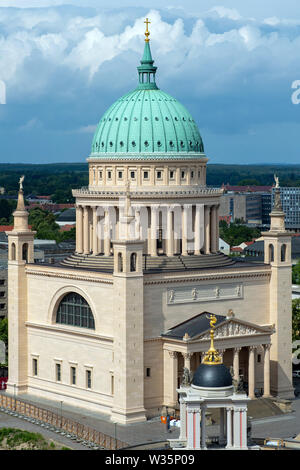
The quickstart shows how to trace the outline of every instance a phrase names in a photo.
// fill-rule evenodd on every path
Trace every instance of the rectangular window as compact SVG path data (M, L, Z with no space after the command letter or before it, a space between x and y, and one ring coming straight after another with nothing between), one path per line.
M62 364L58 363L56 365L56 381L60 382L61 380L61 365Z
M170 179L174 179L174 172L172 169L170 172Z
M185 171L182 171L181 174L181 178L184 179L185 177Z
M147 367L146 370L146 377L151 377L151 368Z
M99 171L99 179L102 179L102 171Z
M148 179L149 177L149 172L148 171L144 171L143 177L145 178L143 179Z
M162 177L162 172L161 171L157 171L157 179L161 179Z
M131 179L135 179L135 172L133 171L131 171L130 174Z
M86 387L90 389L92 388L92 379L91 374L92 376L91 370L87 370L86 373Z
M123 178L123 173L124 172L120 171L118 173L118 178L121 179Z
M191 171L191 178L195 177L194 176L194 171Z
M112 172L110 171L108 171L107 175L109 180L110 178L111 180L112 174Z
M35 358L34 357L32 363L33 371L33 375L36 376L38 375L38 360Z
M5 284L5 280L4 279L0 279L0 285L4 285Z
M70 371L71 373L71 383L72 385L76 385L76 367L72 366Z
M111 379L111 395L114 395L114 377L112 374Z

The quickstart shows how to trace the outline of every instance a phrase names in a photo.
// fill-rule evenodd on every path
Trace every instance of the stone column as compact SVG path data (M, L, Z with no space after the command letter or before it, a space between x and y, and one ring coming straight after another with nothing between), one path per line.
M199 205L196 205L195 216L195 220L194 245L194 255L200 255L200 248L201 250L200 241L200 233L201 229L200 222L200 209Z
M226 416L227 428L227 433L226 431L227 439L227 443L226 447L227 449L231 449L232 447L232 409L231 407L227 407L226 410L227 418Z
M156 207L151 207L151 241L150 239L151 246L150 255L153 256L157 256L157 239L158 219L158 211Z
M217 206L215 205L213 205L211 209L211 215L210 219L211 223L211 252L215 253L218 251L217 234Z
M206 428L205 417L206 407L207 406L203 405L201 407L201 421L200 425L201 431L201 449L204 450L206 449Z
M270 352L271 344L265 344L264 347L264 393L262 397L267 398L271 396L270 389Z
M83 254L83 210L81 206L76 206L76 252L81 254L82 252Z
M89 254L90 250L89 245L89 207L85 206L84 205L83 220L83 240L84 254Z
M109 212L106 208L105 212L104 231L104 254L105 256L109 256L110 254L110 232L109 221L110 223L109 216Z
M180 430L180 434L179 439L186 440L187 436L186 430L187 426L187 416L186 403L183 396L183 392L182 394L181 392L179 401L180 403L180 425L181 423ZM186 392L184 395L186 396Z
M187 208L184 206L182 206L182 253L180 253L184 256L186 256L188 255L187 248L187 237L188 233L187 222Z
M163 376L164 382L164 406L175 407L177 403L177 392L178 370L178 353L175 351L164 350L164 378Z
M169 208L168 207L167 214L167 240L166 255L169 256L173 256L174 254L174 239L173 220L173 211Z
M239 410L236 408L234 408L233 413L233 446L235 449L239 449L240 447L240 439L241 441L240 434L240 421Z
M193 355L193 353L182 353L184 360L184 368L187 368L190 372L191 370L191 359Z
M233 363L234 379L237 380L239 379L239 354L241 350L241 348L234 348L233 353Z
M219 231L219 211L220 205L216 205L216 252L219 252L219 236L220 238Z
M220 426L219 424L220 429L219 440L219 444L223 446L224 445L225 445L224 425L225 423L225 410L224 408L220 408Z
M93 255L98 255L99 251L98 250L98 242L97 223L98 219L97 214L97 207L93 207L93 245L92 252L93 250Z
M135 235L136 239L140 239L140 231L141 225L140 216L140 212L141 211L137 210L135 212Z
M205 246L204 248L205 254L209 254L211 249L209 248L211 247L210 242L210 206L205 206L204 213L204 220L205 240Z
M256 347L254 346L250 346L249 348L249 352L248 373L248 394L249 398L254 399L255 397L255 353Z

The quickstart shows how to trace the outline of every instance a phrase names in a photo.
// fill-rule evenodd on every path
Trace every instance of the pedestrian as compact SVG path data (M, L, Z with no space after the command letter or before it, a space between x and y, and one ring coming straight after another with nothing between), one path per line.
M170 427L170 416L168 412L166 418L167 432L171 432Z

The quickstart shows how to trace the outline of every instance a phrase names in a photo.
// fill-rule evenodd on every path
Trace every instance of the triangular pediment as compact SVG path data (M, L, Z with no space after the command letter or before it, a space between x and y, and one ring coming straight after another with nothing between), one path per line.
M261 326L251 323L240 320L233 318L227 319L216 327L214 333L214 337L216 340L219 339L233 337L237 337L252 336L261 335L272 334L273 330L272 327L266 326ZM210 340L210 331L208 328L207 331L193 337L191 340L199 340L203 341Z

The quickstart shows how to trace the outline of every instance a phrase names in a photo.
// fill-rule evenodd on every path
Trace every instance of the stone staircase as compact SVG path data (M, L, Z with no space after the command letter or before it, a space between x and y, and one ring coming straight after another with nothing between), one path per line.
M217 254L201 255L193 255L185 256L177 255L170 257L163 255L154 257L147 255L143 255L143 270L145 273L166 272L186 271L187 270L224 267L235 265L235 260L221 253L215 253ZM98 256L80 254L74 253L59 263L62 266L73 268L96 270L102 272L113 273L113 256L98 255Z

